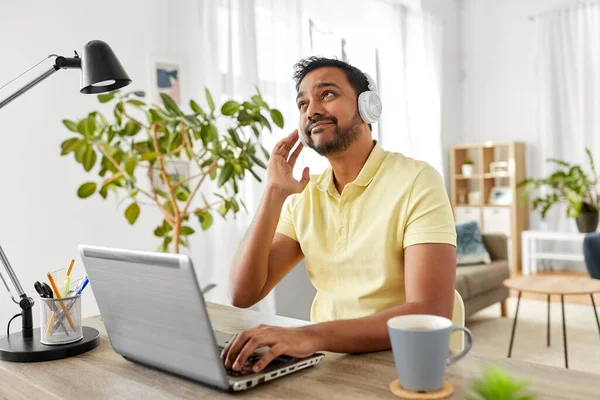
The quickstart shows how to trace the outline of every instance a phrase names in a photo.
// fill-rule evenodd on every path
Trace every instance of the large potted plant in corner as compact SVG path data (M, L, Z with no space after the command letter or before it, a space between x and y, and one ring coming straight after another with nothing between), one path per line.
M595 169L594 161L590 150L586 148L591 174L587 174L580 165L572 164L558 159L550 159L546 161L554 163L559 167L549 177L539 179L529 178L519 183L518 187L525 187L520 201L526 202L530 193L542 187L546 187L550 189L548 193L540 197L535 197L532 201L532 207L536 210L540 208L542 219L545 219L546 214L553 205L564 202L567 204L567 218L575 218L580 233L587 233L596 231L599 219L600 203L600 191L598 185L598 175Z
M121 93L117 91L97 96L101 103L115 102L110 119L96 110L77 121L63 120L64 125L75 135L62 143L62 156L73 154L76 161L97 178L80 185L76 193L81 199L97 194L106 199L112 191L118 199L126 205L124 215L130 224L134 224L139 217L142 205L148 204L157 208L163 216L153 233L162 241L157 251L178 253L181 246L189 246L188 237L196 232L191 221L196 220L201 229L206 230L211 226L215 212L224 217L228 214L236 214L244 204L238 196L238 184L248 173L260 181L255 168L265 169L269 154L258 140L263 129L272 130L271 121L282 129L284 122L281 113L267 105L257 88L257 93L247 101L239 102L231 100L224 103L218 112L210 92L206 90L207 110L202 109L194 100L190 101L191 112L184 112L167 94L161 94L163 106L149 105L137 98L141 92ZM196 171L185 177L168 167L174 161L190 162ZM216 188L212 195L205 196L202 189L216 179ZM201 206L193 202L200 191L202 199ZM227 127L219 131L216 125Z

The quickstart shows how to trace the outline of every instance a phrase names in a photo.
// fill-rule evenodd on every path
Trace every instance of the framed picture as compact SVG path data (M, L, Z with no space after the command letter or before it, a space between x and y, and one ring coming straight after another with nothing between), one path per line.
M166 93L174 100L177 105L181 105L182 61L162 56L154 55L149 55L149 80L148 101L154 104L162 105L162 101L160 97L160 93Z
M509 163L506 161L499 161L495 162L491 162L490 165L490 173L492 176L496 176L501 177L509 176Z
M512 191L510 187L502 186L495 186L491 189L488 201L489 204L498 205L510 205L512 202Z
M165 160L164 162L166 173L171 176L173 182L178 182L186 179L190 177L190 162L182 160ZM163 181L160 171L154 167L152 177L152 184L155 189L165 192L168 191Z

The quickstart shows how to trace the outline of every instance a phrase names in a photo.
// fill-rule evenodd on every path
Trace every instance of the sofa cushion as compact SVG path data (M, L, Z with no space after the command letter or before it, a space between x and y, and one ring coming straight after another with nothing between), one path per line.
M489 264L491 260L490 256L484 244L478 225L476 221L469 221L468 222L458 223L456 226L457 238L457 246L456 251L457 265L479 264L484 263Z
M509 278L509 270L507 260L494 261L489 264L485 264L462 266L456 269L456 289L464 299L492 290L496 289L503 286L503 281Z

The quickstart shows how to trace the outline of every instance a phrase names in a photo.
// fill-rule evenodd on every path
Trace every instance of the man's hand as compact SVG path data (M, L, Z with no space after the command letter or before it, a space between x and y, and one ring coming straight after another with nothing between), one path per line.
M281 355L286 355L300 358L310 356L319 350L320 342L319 337L314 333L301 328L284 328L265 325L261 325L256 328L242 332L233 336L222 353L222 357L226 367L238 371L243 368L247 360L256 349L266 346L271 347L252 368L253 372L258 372L265 368L272 360Z
M267 188L271 188L279 191L286 196L293 194L302 192L310 180L309 171L308 167L304 168L301 181L294 179L292 172L297 159L304 146L300 143L294 152L289 156L290 152L298 139L298 131L294 130L289 136L277 143L270 157L267 170Z

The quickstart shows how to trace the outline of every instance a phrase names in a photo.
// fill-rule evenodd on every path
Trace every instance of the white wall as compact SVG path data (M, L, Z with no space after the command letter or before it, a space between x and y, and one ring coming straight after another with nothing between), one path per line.
M566 2L562 0L464 0L462 18L462 42L464 54L464 61L465 80L463 84L464 97L463 104L463 138L465 142L500 141L522 141L526 143L527 153L527 170L531 171L532 160L537 160L535 155L539 141L534 126L534 67L535 35L534 24L528 17Z
M95 96L79 95L79 71L64 70L58 72L0 111L0 173L2 184L0 195L0 241L27 294L36 298L33 281L44 280L47 272L67 267L71 257L76 259L73 276L84 276L83 266L76 252L79 243L147 250L154 250L159 243L152 233L159 213L143 210L136 225L132 228L123 217L124 206L118 209L114 197L103 201L98 195L83 201L77 198L76 191L80 184L91 178L73 159L60 156L60 143L70 135L60 122L64 118L81 118L94 109L102 109ZM162 0L103 1L101 7L97 2L70 0L37 1L33 3L3 2L0 12L0 46L3 61L0 65L0 86L51 53L71 56L74 49L80 50L87 41L97 39L106 41L114 50L133 81L127 89L146 89L148 53L170 54L183 51L184 33L181 27L183 18L172 1ZM20 310L0 286L0 329L4 330L7 319ZM1 99L53 64L49 61L0 92ZM87 289L83 299L83 315L98 313L92 292ZM37 326L39 310L36 304L33 320ZM21 326L18 319L13 327Z

